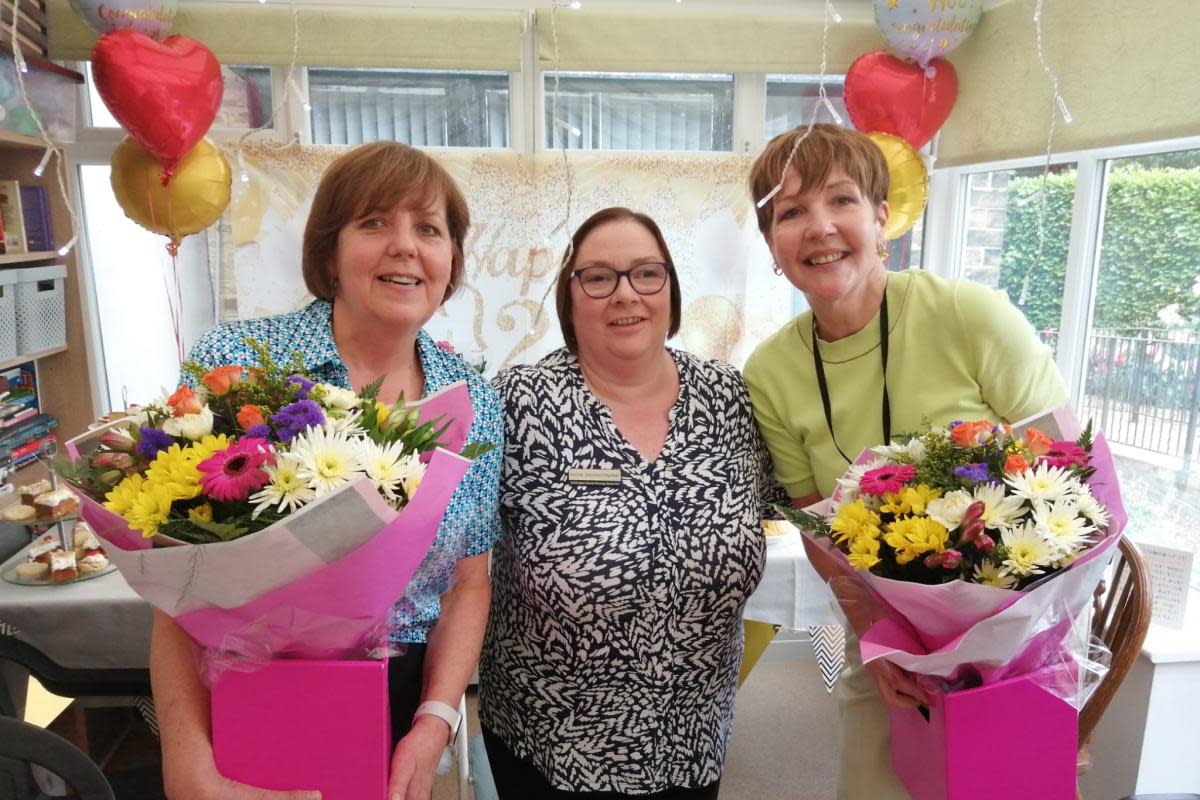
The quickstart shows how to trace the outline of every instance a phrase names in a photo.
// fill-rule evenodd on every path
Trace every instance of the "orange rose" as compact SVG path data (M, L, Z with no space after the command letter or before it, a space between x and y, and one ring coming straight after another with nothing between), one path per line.
M167 403L172 409L173 416L179 417L188 414L199 413L204 407L197 394L187 385L181 387L167 399Z
M1029 463L1021 454L1011 454L1006 459L1003 470L1005 474L1019 474L1029 469Z
M243 370L241 366L232 365L215 368L200 378L212 395L222 396L228 393L233 386L241 381L243 376Z
M971 447L979 444L979 435L984 432L990 431L993 426L991 422L983 420L971 422L963 422L951 429L951 434L954 441L959 447Z
M265 424L265 420L259 408L255 405L248 404L243 406L236 414L236 418L239 425L243 430L247 430L253 426Z
M1035 428L1029 428L1025 433L1024 437L1026 446L1030 453L1035 457L1044 455L1050 450L1053 443L1050 437Z

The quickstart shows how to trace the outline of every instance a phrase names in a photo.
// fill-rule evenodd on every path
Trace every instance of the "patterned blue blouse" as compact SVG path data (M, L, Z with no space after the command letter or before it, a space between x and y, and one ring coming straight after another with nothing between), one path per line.
M475 414L467 441L492 442L498 447L475 461L453 495L433 545L417 573L405 597L394 607L392 642L424 642L440 614L440 596L447 590L458 559L489 551L499 537L498 490L502 452L503 416L497 393L481 375L456 355L440 348L426 332L418 332L417 347L425 377L424 391L427 396L453 383L466 380ZM306 370L313 379L350 389L348 368L338 353L332 330L332 302L318 299L299 311L277 316L223 323L204 334L191 350L188 358L208 368L231 364L256 365L258 359L243 341L247 336L269 345L272 360L285 365L296 351L302 355Z

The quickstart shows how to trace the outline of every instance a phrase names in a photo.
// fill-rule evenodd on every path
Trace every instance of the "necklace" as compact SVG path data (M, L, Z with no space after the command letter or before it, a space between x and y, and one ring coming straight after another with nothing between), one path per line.
M884 444L891 441L891 423L890 404L887 385L888 341L888 319L886 286L880 305L880 347L883 377L881 416ZM832 420L830 393L819 349L815 314L812 321L812 348L815 370L828 429L835 448L848 464L853 462L837 443Z

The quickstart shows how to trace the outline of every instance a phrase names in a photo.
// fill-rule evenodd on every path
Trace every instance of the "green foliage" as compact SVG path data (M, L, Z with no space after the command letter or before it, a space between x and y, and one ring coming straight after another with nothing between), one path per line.
M1157 315L1162 308L1176 303L1181 317L1200 320L1200 297L1192 291L1200 272L1200 170L1161 166L1146 168L1142 159L1112 168L1108 178L1093 327L1098 329L1162 327ZM1009 184L1000 283L1038 331L1059 329L1075 186L1074 173L1050 175L1043 186L1043 177L1015 178ZM1045 239L1042 257L1038 263L1038 213L1045 202ZM1169 159L1161 163L1188 162Z

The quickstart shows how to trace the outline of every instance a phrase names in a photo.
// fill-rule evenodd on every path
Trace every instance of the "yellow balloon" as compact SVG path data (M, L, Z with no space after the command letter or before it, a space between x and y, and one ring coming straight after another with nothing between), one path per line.
M926 204L928 189L928 173L923 160L907 141L897 136L880 132L872 132L866 134L882 151L887 161L889 170L889 189L887 197L889 216L884 232L885 239L895 239L907 232L920 218Z
M174 246L185 236L202 230L217 220L230 201L231 171L227 162L216 146L207 139L202 139L181 160L168 184L164 187L161 180L162 166L149 152L131 138L126 138L116 150L112 158L111 183L116 199L130 219L150 231L168 236Z

